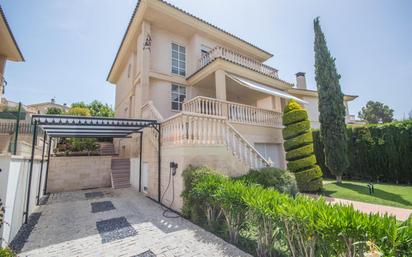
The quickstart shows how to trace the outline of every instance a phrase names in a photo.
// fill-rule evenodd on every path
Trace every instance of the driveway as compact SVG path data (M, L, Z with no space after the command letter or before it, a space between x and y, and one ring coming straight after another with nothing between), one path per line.
M55 256L118 256L133 257L140 256L144 257L189 256L250 256L219 238L182 218L166 218L162 215L163 211L158 204L132 189L106 189L101 189L51 194L46 204L38 207L37 213L31 216L29 224L20 231L13 243L15 249L21 250L19 256L40 256L44 257Z

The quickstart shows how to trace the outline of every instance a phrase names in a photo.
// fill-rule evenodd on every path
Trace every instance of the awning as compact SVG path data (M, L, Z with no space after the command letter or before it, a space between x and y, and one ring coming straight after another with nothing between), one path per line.
M290 99L294 99L297 102L304 104L309 104L301 99L291 95L286 92L272 88L267 86L247 79L231 74L227 74L228 77L239 84L244 86L250 89L264 93L290 100Z
M49 137L114 137L112 138L126 137L133 133L136 133L147 127L158 127L159 123L155 120L133 119L113 118L91 117L56 115L32 115L32 124L40 127Z

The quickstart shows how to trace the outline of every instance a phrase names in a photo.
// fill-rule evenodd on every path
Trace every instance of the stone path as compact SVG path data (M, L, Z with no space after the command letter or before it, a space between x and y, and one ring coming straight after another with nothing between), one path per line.
M412 209L408 209L382 205L367 203L356 201L337 198L323 196L327 202L334 204L338 204L353 205L354 208L362 212L367 213L379 213L383 215L386 213L390 215L396 216L398 220L403 221L407 219L412 213ZM310 195L311 197L315 197L316 198L320 196L315 195Z
M26 242L21 246L22 250L18 256L40 256L44 257L59 256L123 256L127 257L142 256L152 257L187 256L226 256L230 257L241 256L251 256L182 218L166 218L162 216L163 212L158 204L131 189L96 189L92 190L51 194L47 204L39 207L37 211L40 216L36 222ZM23 239L28 235L21 235Z

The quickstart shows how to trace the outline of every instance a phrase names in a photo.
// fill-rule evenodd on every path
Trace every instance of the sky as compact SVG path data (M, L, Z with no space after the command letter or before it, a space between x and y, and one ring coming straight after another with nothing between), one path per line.
M330 51L336 59L337 70L342 76L340 81L343 93L360 96L349 105L351 114L355 114L370 100L383 102L395 110L395 117L402 120L412 109L412 0L344 0L254 0L168 0L173 4L207 21L252 43L274 55L266 64L277 68L282 79L295 84L295 72L306 72L308 88L315 89L316 85L314 80L313 19L318 16ZM81 101L89 102L96 99L114 106L115 87L105 81L123 36L137 0L0 0L2 6L17 42L26 60L24 63L7 62L5 78L8 82L5 94L6 98L26 104L49 101L54 97L58 103L71 103Z

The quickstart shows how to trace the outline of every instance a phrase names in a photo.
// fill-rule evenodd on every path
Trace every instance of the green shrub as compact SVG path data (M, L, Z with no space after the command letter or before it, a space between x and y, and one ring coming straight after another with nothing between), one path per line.
M313 166L316 164L316 158L313 154L309 156L303 158L291 161L288 161L287 168L292 172L298 172L304 170Z
M0 248L0 257L14 257L16 256L14 252L9 248Z
M192 187L192 196L200 206L207 218L207 223L210 227L214 226L221 215L221 211L220 206L215 196L217 191L221 186L227 179L221 175L214 172L212 172L206 176L200 177L196 184Z
M219 188L216 190L214 195L212 195L213 200L220 206L225 218L228 230L229 236L229 241L232 243L237 244L239 240L239 236L240 230L244 227L246 218L247 207L245 201L244 203L243 195L246 190L246 186L240 181L231 181L227 180L222 182Z
M296 182L295 177L291 172L277 168L273 167L267 167L257 170L250 170L248 174L237 178L238 179L243 181L244 183L249 185L254 184L258 184L266 188L271 188L275 189L280 192L289 194L293 196L297 194L297 186Z
M284 113L288 112L290 114L283 117L283 125L287 126L288 125L308 119L308 116L306 111L301 109L295 109L287 112L288 106L287 104L284 110Z
M312 155L314 152L314 148L313 144L309 144L293 150L288 151L286 154L286 159L289 160L294 160L300 158L306 157Z
M313 152L314 151L313 144L313 138L309 122L306 111L298 104L294 100L290 100L284 109L283 122L286 126L283 130L284 144L284 148L286 152L286 159L288 162L287 166L289 171L304 173L316 167L316 157ZM305 175L304 181L302 175L296 177L298 187L301 192L308 192L319 191L322 187L322 174L311 172ZM305 116L303 120L301 118Z
M308 120L304 120L296 123L293 123L287 126L283 131L283 138L285 139L289 139L297 136L309 130L310 128L310 121Z
M284 254L288 256L301 256L305 257L316 256L365 256L364 254L369 248L365 242L374 242L382 252L384 256L391 256L395 257L412 256L412 216L407 221L400 223L393 217L376 214L367 214L354 210L352 206L330 205L322 199L313 199L303 195L293 198L270 188L264 188L256 184L248 185L241 182L225 179L217 188L211 183L212 189L207 187L198 187L206 191L202 194L212 193L211 197L223 211L231 236L231 241L237 243L233 239L239 235L239 231L249 229L243 224L250 223L256 233L255 238L257 247L256 252L258 256L279 256L279 245L286 247ZM215 175L211 174L209 178L201 178L197 183L213 180ZM311 172L319 172L315 170ZM197 188L195 184L193 188Z
M285 151L289 151L306 145L311 144L313 141L313 137L311 132L309 131L305 133L296 137L289 139L284 142L284 145Z
M406 121L375 125L368 125L357 127L347 127L348 143L348 150L349 168L343 173L346 178L375 180L398 183L412 183L412 121ZM332 176L325 164L325 159L323 149L323 144L319 135L319 131L313 131L313 135L315 148L315 152L318 162L323 172L327 176Z
M193 194L193 186L199 183L203 179L209 175L214 176L221 175L216 171L207 167L193 167L191 166L183 171L182 175L184 183L184 190L181 195L183 199L183 203L182 212L183 216L194 221L195 223L200 224L206 223L207 219L205 212L203 203Z

